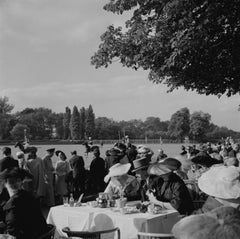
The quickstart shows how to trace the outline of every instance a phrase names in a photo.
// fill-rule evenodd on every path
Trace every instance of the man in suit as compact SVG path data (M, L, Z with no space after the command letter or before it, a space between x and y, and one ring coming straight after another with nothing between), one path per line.
M26 170L14 167L14 168L7 169L0 173L0 179L4 184L9 194L10 198L6 203L3 208L5 216L4 220L6 227L6 232L13 236L17 239L37 239L41 235L45 234L48 230L46 221L42 214L38 200L29 192L22 189L22 183L25 177L29 174Z
M66 178L66 180L68 184L68 189L69 193L73 193L74 198L77 199L78 199L81 194L85 192L85 187L86 173L84 165L84 161L82 156L77 155L77 153L75 150L71 152L72 156L69 161L72 171L69 172Z
M14 159L11 155L11 148L9 147L4 147L2 150L3 156L4 156L0 161L0 172L1 172L8 168L19 167L18 162L18 161Z

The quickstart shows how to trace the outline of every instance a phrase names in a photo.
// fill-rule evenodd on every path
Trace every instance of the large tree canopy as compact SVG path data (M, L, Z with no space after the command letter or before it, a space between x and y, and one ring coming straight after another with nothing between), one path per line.
M101 37L101 43L98 50L91 58L91 63L97 68L103 66L107 67L118 58L122 65L136 70L140 68L145 70L149 70L149 79L156 83L162 83L167 85L171 91L179 87L183 87L187 90L195 90L200 94L211 94L221 96L223 93L229 96L240 93L240 0L215 0L211 1L207 0L135 0L109 0L109 3L104 6L105 10L110 11L117 14L121 14L126 11L132 10L133 14L131 18L126 23L126 29L119 27L109 26L107 30Z

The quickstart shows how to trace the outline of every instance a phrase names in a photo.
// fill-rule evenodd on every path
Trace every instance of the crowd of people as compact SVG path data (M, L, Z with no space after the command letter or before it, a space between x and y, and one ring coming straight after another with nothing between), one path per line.
M153 156L153 150L145 145L131 145L129 138L121 142L117 142L105 152L105 157L101 157L100 147L92 145L91 150L93 157L89 169L85 168L84 158L75 151L71 152L72 156L69 160L63 151L52 148L46 149L46 155L42 158L38 156L36 146L18 147L22 150L16 154L17 160L12 156L11 147L3 147L2 152L4 157L0 161L0 233L7 232L19 239L34 239L46 231L46 223L41 211L41 207L50 207L55 205L62 204L63 197L72 195L76 201L81 196L83 202L95 200L100 192L108 193L109 197L113 200L124 196L128 201L135 200L141 200L143 204L153 204L163 208L176 210L185 217L173 228L173 232L183 236L188 225L194 229L193 222L204 223L211 222L214 226L220 218L217 208L231 208L224 211L224 216L229 210L233 215L231 207L238 211L240 203L240 171L239 167L240 155L240 145L236 143L230 138L216 144L209 143L198 145L181 146L179 155L170 158L161 148L155 160ZM53 166L52 158L55 154L59 160ZM178 239L187 238L196 239L200 237L179 236ZM29 211L27 223L23 210ZM36 223L41 225L35 230ZM36 219L32 220L31 212ZM235 212L234 216L239 215Z

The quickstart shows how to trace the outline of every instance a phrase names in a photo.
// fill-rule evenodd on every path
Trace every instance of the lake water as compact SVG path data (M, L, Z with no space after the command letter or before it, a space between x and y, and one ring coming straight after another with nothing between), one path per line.
M56 150L60 150L64 152L66 155L68 159L72 156L71 153L74 150L76 150L78 154L79 155L83 156L85 163L85 167L88 168L92 160L93 154L89 153L87 158L84 153L86 148L82 145L74 144L67 144L65 145L32 145L37 147L38 149L37 155L40 157L44 157L46 154L46 150L50 148L55 148ZM162 148L166 154L170 157L173 157L177 155L181 152L181 148L182 144L145 144L146 146L151 148L153 150L154 154L152 160L154 162L158 154L158 150ZM101 157L105 159L105 151L114 146L111 144L106 144L102 146L104 147L98 146L100 147ZM12 150L12 154L14 158L16 158L16 154L19 150L20 149L13 147L15 146L9 146ZM58 158L54 155L52 159L54 165ZM5 146L0 146L1 149Z

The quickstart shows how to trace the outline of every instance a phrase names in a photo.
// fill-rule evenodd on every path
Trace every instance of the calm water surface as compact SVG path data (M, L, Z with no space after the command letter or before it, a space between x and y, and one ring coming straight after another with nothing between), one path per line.
M75 144L71 145L67 144L68 145L33 145L31 146L36 146L38 149L37 155L43 158L46 154L46 150L49 148L54 148L57 150L62 150L66 155L68 159L71 157L71 151L76 150L78 154L79 155L83 156L85 161L85 167L88 168L92 160L93 155L90 152L87 157L84 153L86 148L82 145ZM153 161L155 160L158 154L158 150L162 148L166 154L170 157L173 157L177 155L181 152L181 148L182 144L146 144L146 146L151 148L152 149L154 153L153 157ZM106 144L102 147L100 146L101 157L105 158L105 151L113 146L112 144ZM15 146L9 146L12 150L12 154L16 159L16 154L19 150L20 149L13 147ZM52 160L54 165L57 160L57 157L53 156ZM1 148L5 146L0 146L0 148Z

